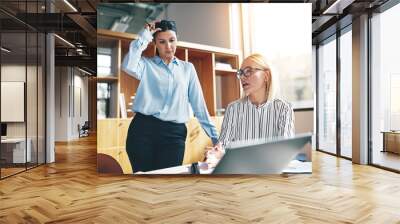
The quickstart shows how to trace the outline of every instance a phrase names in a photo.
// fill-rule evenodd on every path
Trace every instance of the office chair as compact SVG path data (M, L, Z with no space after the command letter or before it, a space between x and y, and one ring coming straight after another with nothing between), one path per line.
M90 134L88 132L90 128L89 121L85 121L85 122L82 126L81 128L79 124L78 125L79 138L82 137L86 137Z

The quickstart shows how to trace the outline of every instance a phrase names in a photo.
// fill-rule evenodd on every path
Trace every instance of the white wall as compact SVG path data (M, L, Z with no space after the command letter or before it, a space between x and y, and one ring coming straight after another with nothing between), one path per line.
M78 124L83 125L84 122L88 120L88 81L87 77L84 77L80 71L74 68L68 67L56 67L55 71L56 75L55 92L55 127L56 125L55 141L67 141L79 138L78 137Z
M30 66L25 67L25 65L13 64L4 64L1 68L1 81L9 81L26 82L25 77L27 71L29 75L36 74L36 67ZM7 129L7 137L25 137L25 130L26 122L8 122ZM36 112L35 110L37 106L36 103L36 88L27 88L27 106L31 106L32 108L27 108L27 112L32 112L30 111ZM37 117L36 113L27 113L27 119L29 123L28 125L28 137L32 137L29 134L36 130L36 123ZM36 86L36 80L32 80L28 76L29 82L29 86ZM1 108L1 110L6 110L9 108ZM34 107L34 110L31 109ZM31 103L34 102L34 104Z
M1 81L11 81L24 82L26 86L26 107L23 105L22 112L26 111L26 121L22 122L7 122L7 137L12 138L24 138L25 134L30 141L32 161L36 162L36 158L39 158L39 163L44 163L44 144L45 146L44 137L44 127L45 123L44 118L44 92L43 85L44 87L42 68L35 66L13 63L15 64L2 64L1 69ZM12 109L10 108L0 108L3 112ZM24 94L23 90L20 94ZM37 157L37 152L40 155ZM3 98L8 96L2 96Z
M158 18L172 20L176 21L179 41L191 42L195 43L227 48L231 48L230 27L230 4L224 3L170 3L164 13Z
M297 134L309 132L313 133L314 125L313 119L314 117L314 111L312 110L310 111L296 111L295 114L295 133Z
M88 78L75 74L80 71L75 70L74 81L74 90L72 94L74 94L74 96L72 96L75 102L71 103L71 106L74 105L71 111L72 111L71 128L72 126L71 134L73 138L77 138L79 137L78 128L78 124L83 125L85 121L88 121ZM80 74L82 73L77 73Z
M69 117L68 110L68 103L69 97L68 93L69 83L70 83L68 73L68 67L56 67L55 70L55 141L68 141L68 117Z
M23 65L13 64L9 64L7 65L2 65L1 68L1 81L17 81L26 82L25 78L26 70L25 64ZM7 137L25 137L25 126L26 126L25 122L10 122L8 123L7 124ZM1 110L7 110L7 108L1 108ZM30 66L26 69L30 70Z

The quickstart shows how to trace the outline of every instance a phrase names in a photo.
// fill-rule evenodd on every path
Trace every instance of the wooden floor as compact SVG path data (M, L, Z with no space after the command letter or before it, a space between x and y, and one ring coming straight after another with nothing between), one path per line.
M400 154L398 154L390 152L383 152L376 150L373 155L373 162L374 164L386 167L400 171Z
M313 174L284 176L249 176L207 177L192 176L180 177L151 176L147 177L97 175L96 170L96 138L93 137L67 144L57 144L56 163L40 167L0 181L0 223L178 223L386 223L400 223L400 175L373 167L354 165L349 161L318 152L313 154Z
M18 164L18 166L16 167L2 167L1 170L1 178L5 178L9 176L14 175L21 172L26 171L28 169L32 169L38 166L36 165L38 164L29 164L28 162L27 167L25 167L25 164Z
M26 170L25 166L24 168L1 168L1 178L2 178L18 173Z

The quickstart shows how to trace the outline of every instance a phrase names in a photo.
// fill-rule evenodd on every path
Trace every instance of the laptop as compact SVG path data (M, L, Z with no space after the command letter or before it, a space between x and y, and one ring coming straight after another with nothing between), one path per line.
M216 166L212 173L213 174L281 174L284 169L288 166L289 162L295 158L308 143L311 144L312 134L307 133L287 138L277 138L266 140L256 140L236 143L227 148L225 154Z

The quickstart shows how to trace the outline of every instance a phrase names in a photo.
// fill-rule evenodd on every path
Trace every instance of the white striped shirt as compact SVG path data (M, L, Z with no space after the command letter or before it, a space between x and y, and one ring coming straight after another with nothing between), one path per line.
M247 96L229 104L226 110L223 121L219 141L225 149L231 143L237 141L241 141L257 139L265 139L282 136L287 137L294 135L294 113L291 104L280 99L273 99L257 107L256 105L252 104Z

